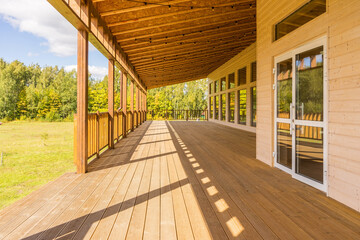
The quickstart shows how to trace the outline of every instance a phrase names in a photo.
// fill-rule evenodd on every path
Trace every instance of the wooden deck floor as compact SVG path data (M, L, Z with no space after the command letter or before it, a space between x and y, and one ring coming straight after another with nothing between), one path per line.
M89 174L79 175L69 173L50 183L0 212L0 239L172 239L318 239L360 239L360 214L327 197L321 192L295 180L285 173L255 160L255 135L253 134L207 122L159 122L145 123L116 145L115 150L109 151L90 165Z

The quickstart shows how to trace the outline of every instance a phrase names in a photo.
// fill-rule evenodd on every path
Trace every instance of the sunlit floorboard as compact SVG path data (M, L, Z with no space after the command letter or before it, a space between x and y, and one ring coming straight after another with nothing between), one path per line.
M287 174L279 170L268 166L255 159L255 134L207 122L182 122L147 121L127 137L115 145L115 149L104 153L101 158L91 163L87 174L79 175L68 173L0 212L0 239L233 239L360 239L360 214L329 198L323 193L293 179Z

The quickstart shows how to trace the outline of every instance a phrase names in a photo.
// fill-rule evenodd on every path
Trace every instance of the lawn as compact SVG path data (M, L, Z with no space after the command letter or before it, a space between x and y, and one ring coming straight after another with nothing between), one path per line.
M3 163L0 167L0 210L19 199L25 196L50 181L55 179L66 172L75 171L73 163L73 122L33 122L17 121L4 124L0 126L0 152L3 152Z

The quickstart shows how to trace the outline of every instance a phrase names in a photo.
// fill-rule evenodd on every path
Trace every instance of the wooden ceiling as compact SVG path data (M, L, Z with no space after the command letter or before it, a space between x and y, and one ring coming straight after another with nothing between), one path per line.
M236 1L224 0L193 1L183 0L174 0L170 1L158 0L93 0L94 6L123 50L148 89L203 78L248 46L256 40L256 6L255 0L240 0Z

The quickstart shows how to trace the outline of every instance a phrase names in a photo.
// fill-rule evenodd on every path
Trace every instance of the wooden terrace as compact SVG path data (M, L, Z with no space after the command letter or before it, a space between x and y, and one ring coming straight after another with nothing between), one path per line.
M329 198L322 192L300 182L278 169L270 167L255 159L255 134L209 122L185 121L146 121L111 149L89 164L87 174L68 173L31 194L0 212L0 239L192 239L360 239L360 214L336 201Z

